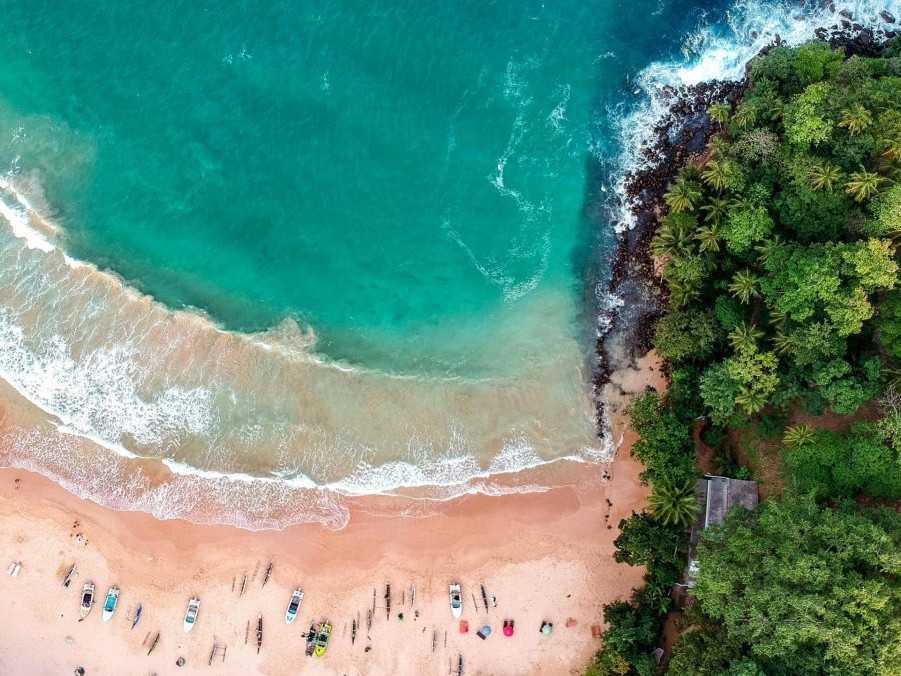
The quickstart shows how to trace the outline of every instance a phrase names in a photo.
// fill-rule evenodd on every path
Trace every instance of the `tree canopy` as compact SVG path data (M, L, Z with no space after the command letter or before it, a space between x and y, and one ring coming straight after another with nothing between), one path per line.
M727 640L736 646L737 657L748 657L767 674L833 674L861 675L898 674L901 655L901 515L891 510L863 510L847 505L836 508L818 505L811 497L768 502L755 512L740 511L731 515L723 526L706 530L699 549L701 565L694 594L707 617L721 624Z

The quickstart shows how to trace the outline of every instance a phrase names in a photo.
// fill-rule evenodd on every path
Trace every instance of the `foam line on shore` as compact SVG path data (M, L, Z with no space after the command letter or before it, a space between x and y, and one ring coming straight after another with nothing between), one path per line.
M267 476L202 469L165 457L161 459L172 478L156 485L132 467L133 477L126 472L142 457L114 441L123 434L146 444L179 442L183 431L201 438L208 434L211 417L208 393L175 388L165 401L175 417L144 409L140 426L122 415L112 422L115 434L99 433L88 414L62 410L53 396L36 396L41 391L36 382L24 387L20 375L7 369L1 376L25 398L57 419L55 442L66 436L87 440L112 453L109 467L91 473L63 457L76 443L50 448L51 439L39 444L32 436L11 461L12 465L41 472L77 494L114 508L147 511L160 518L204 519L250 528L283 527L306 519L339 528L347 517L341 497L365 495L397 495L408 489L433 488L444 500L473 492L543 490L537 483L503 487L491 478L519 473L561 461L609 461L616 444L608 436L598 448L586 448L552 459L544 459L524 440L507 439L501 450L484 468L472 454L461 453L423 460L421 464L400 460L380 463L357 462L346 477L318 484L303 472L279 471ZM683 58L650 64L634 78L634 103L627 111L613 110L621 151L617 159L618 174L612 186L619 199L618 228L629 228L635 220L624 191L625 176L652 160L643 155L656 124L669 112L665 88L692 84L709 79L739 79L748 60L777 36L789 45L811 38L815 29L836 23L839 17L826 8L802 9L790 3L773 4L744 0L729 10L725 22L703 25L685 40ZM113 287L157 308L161 306L111 273L100 271L93 265L70 259L34 224L44 222L10 179L1 179L0 191L13 197L14 205L0 199L0 214L26 249L62 258L69 267L90 267L91 274L104 275ZM314 354L315 336L292 324L273 331L272 335L240 334L225 331L200 312L164 310L171 317L189 316L221 334L236 335L263 349L346 373L365 373L359 369L321 359ZM835 11L848 10L862 24L885 27L878 13L884 8L901 15L900 1L851 0L835 4ZM66 358L38 367L38 376L45 370L48 378L65 375ZM126 390L112 392L119 403L140 400L139 394ZM164 429L177 428L171 439L153 435L147 420ZM135 356L111 355L117 369ZM409 379L413 376L378 373L386 378ZM286 512L285 516L268 518L266 510ZM503 163L498 163L499 179L503 188ZM205 516L193 513L204 501ZM618 299L608 298L609 307L613 312ZM69 474L52 468L63 465Z

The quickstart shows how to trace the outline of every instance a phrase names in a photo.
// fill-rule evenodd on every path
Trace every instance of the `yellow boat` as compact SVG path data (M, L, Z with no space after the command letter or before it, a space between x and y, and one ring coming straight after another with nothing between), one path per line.
M332 625L328 621L320 623L316 636L314 654L318 657L322 657L326 653L332 629Z

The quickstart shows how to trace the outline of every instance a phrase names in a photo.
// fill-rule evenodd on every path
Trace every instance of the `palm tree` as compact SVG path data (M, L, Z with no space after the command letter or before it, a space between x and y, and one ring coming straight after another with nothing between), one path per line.
M700 227L695 235L695 239L699 242L699 251L703 253L710 252L717 252L720 250L719 239L720 234L718 225Z
M671 186L669 190L664 196L664 200L673 212L678 213L693 211L697 203L701 198L702 195L696 184L687 180L684 176L680 176Z
M720 224L727 214L729 206L729 201L723 198L713 197L709 203L701 207L701 211L705 212L704 220L716 226Z
M885 179L877 173L868 171L861 165L860 171L851 173L845 187L846 192L853 197L855 201L859 203L868 199L877 193L880 185Z
M777 354L785 354L791 352L794 348L794 343L793 339L781 330L778 330L772 340L773 346Z
M692 217L677 218L671 215L662 219L659 229L651 244L652 253L657 256L673 256L691 249L692 242L691 231L696 222Z
M740 405L747 413L752 415L762 410L768 402L768 398L764 393L757 389L747 389L738 394L735 398L736 403Z
M771 239L767 240L754 248L758 253L758 262L762 265L766 263L773 253L779 249L782 245L781 237L778 235L774 235Z
M844 111L841 119L838 124L841 127L847 128L849 132L852 136L856 136L866 130L872 123L872 116L868 110L861 104L855 104L851 109Z
M747 269L740 271L736 272L729 286L729 290L741 303L746 304L750 303L751 298L759 296L757 288L758 277Z
M656 519L665 525L672 525L682 527L690 525L699 507L692 481L674 482L667 478L656 483L653 491L648 500L650 511Z
M707 149L711 158L716 159L722 158L726 153L729 148L729 145L723 137L719 136L714 136L707 144Z
M813 441L815 433L814 429L810 425L804 424L787 427L783 436L783 442L785 446L794 449L804 446Z
M700 290L696 284L691 284L678 280L668 280L667 284L669 288L670 296L670 302L675 308L680 308L697 299L700 295Z
M750 195L740 195L729 201L729 207L734 210L739 211L752 210L759 205Z
M708 113L710 117L721 125L725 125L728 121L731 113L731 106L725 103L713 103L708 109Z
M808 176L811 183L811 187L815 190L824 190L831 192L842 176L840 168L833 164L828 162L822 162L814 165L809 172Z
M896 161L901 160L901 136L883 140L879 145L885 149L882 154L883 156L892 161Z
M711 159L707 164L705 169L702 174L704 181L720 192L729 185L735 174L735 168L732 162L727 159Z
M769 323L773 326L777 326L781 327L784 326L788 318L787 313L783 310L777 308L775 309L771 309L769 313Z
M743 102L737 109L733 117L733 121L739 128L744 129L753 126L757 118L757 110L755 106L748 102Z
M742 324L734 328L728 337L731 345L738 352L742 352L756 349L758 340L763 337L764 333L753 324L743 322Z

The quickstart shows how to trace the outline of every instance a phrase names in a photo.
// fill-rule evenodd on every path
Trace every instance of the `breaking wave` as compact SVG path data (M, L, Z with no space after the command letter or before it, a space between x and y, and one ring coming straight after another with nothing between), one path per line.
M701 25L683 40L681 54L675 58L649 64L631 80L631 99L608 111L614 123L620 153L616 161L616 178L611 187L617 201L616 218L618 229L630 229L636 222L625 189L626 176L654 162L643 151L651 146L656 125L667 116L671 102L671 93L674 89L713 80L741 80L746 64L763 49L778 39L790 46L814 39L816 29L840 28L848 15L859 25L875 31L877 38L895 25L885 21L884 11L898 16L901 12L900 0L839 0L827 3L765 2L758 0L742 0L732 5L723 17L706 16Z
M546 490L546 485L529 470L565 462L609 460L614 443L597 439L581 344L571 336L551 336L558 349L522 379L446 380L398 377L320 360L314 353L315 335L290 321L264 334L249 335L223 331L198 312L174 312L123 284L117 277L70 258L57 246L54 228L11 177L0 180L0 217L9 224L0 234L0 376L29 403L15 404L27 424L6 421L0 441L0 464L40 472L76 494L117 509L143 511L155 516L260 529L311 521L337 529L347 524L349 498L372 494L443 500L474 492L490 494ZM623 189L626 174L651 161L644 152L656 124L668 111L667 89L711 79L739 79L748 60L778 36L791 45L812 38L815 29L838 22L830 8L798 8L797 4L745 1L735 4L720 21L712 17L684 40L681 56L648 65L632 79L631 99L608 112L618 140L617 177L609 186L617 201L617 228L631 228L633 216ZM901 2L836 1L834 12L849 10L860 24L887 29L880 10L901 14ZM547 332L573 313L564 299L533 294L534 331ZM505 183L504 170L519 133L514 123L507 152L498 158L494 187L524 210L540 210ZM472 256L478 270L518 299L524 288ZM567 85L547 122L556 127L565 123L570 91ZM505 97L526 96L512 64L505 85ZM540 236L522 254L543 262L548 244Z

